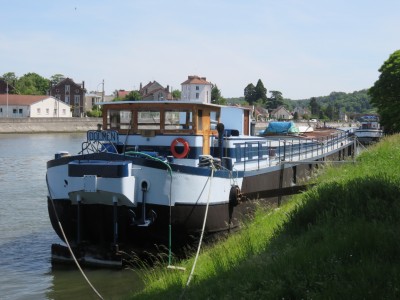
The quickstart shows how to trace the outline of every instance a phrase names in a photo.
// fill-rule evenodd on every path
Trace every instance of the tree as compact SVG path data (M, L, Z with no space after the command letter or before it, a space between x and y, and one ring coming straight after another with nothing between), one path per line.
M50 77L50 82L51 80L52 85L54 85L58 84L61 80L65 78L65 76L61 74L55 74Z
M49 85L50 81L47 79L35 73L27 73L18 79L15 87L18 93L24 95L46 95L49 89Z
M226 99L221 96L221 92L218 88L217 85L214 85L211 91L211 103L221 105L226 105Z
M126 101L128 101L135 100L133 101L140 100L142 99L142 97L139 91L135 90L132 91L126 95L124 99L122 100Z
M14 85L18 78L16 76L14 72L8 72L4 74L0 77L9 84L13 84Z
M8 84L8 93L10 94L14 94L16 93L15 88L15 84L18 79L15 75L15 73L13 72L8 72L2 75L4 76L0 77Z
M214 85L212 88L211 93L211 103L216 104L217 104L217 103L219 99L220 97L221 99L221 93L217 86L218 85Z
M255 96L255 86L251 83L249 84L248 84L244 90L244 95L245 101L249 103L251 105L256 101Z
M179 90L173 90L171 93L174 100L177 99L181 99L181 91Z
M396 50L383 64L378 71L381 73L379 78L369 90L369 94L371 97L371 104L376 107L380 116L380 122L386 132L392 133L396 132L400 132L400 50Z
M331 120L335 119L334 118L334 108L332 104L328 104L328 105L325 110L325 113L327 117Z
M318 103L316 98L314 97L313 96L310 100L310 107L311 115L315 116L319 115L320 109L320 105Z
M269 108L274 109L275 109L284 104L284 100L281 92L279 91L270 91L271 95L271 96L269 99Z
M255 93L254 98L255 96L255 101L257 101L261 100L262 103L266 104L267 102L267 90L264 86L261 80L262 79L259 79L255 87Z

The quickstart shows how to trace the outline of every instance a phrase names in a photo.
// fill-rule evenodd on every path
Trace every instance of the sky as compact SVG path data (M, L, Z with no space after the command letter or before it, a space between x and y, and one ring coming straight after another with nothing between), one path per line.
M85 82L85 88L89 91L101 91L103 82L107 95L118 89L135 90L153 80L165 86L178 90L189 75L199 75L217 86L225 98L242 97L244 89L250 83L256 84L260 78L268 91L280 91L284 98L299 99L329 95L332 91L348 93L371 87L379 77L379 69L392 53L400 48L400 0L206 0L198 1L180 0L176 1L146 0L35 0L0 0L0 76L8 72L14 72L17 77L33 72L47 78L58 73L71 78L77 83Z

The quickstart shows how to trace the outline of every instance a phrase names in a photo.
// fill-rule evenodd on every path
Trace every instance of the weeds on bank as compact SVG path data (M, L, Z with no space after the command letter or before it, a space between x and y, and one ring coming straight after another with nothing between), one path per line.
M349 164L339 168L326 168L317 181L317 185L303 194L294 197L280 208L266 211L260 207L253 220L238 233L221 242L203 250L199 260L195 279L185 293L185 299L324 299L339 299L343 298L362 299L400 299L400 196L400 136L396 135L385 139L376 146L371 147L357 158L358 164ZM152 299L169 297L178 298L182 293L188 274L164 269L156 269L146 273L145 278L146 290L136 297L142 299ZM190 270L193 260L178 262Z

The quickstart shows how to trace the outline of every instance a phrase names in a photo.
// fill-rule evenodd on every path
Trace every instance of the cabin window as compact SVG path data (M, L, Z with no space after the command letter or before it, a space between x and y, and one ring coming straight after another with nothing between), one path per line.
M191 129L193 128L192 113L191 111L181 111L177 110L171 111L173 110L169 111L165 111L164 117L164 121L165 123L164 128L167 130L174 130Z
M203 130L203 124L202 120L203 112L202 110L198 110L198 130Z
M138 111L138 129L141 130L148 129L153 130L160 129L160 111L153 111L147 110L149 111Z
M217 111L211 111L210 114L211 129L214 130L216 130L216 126L218 123L219 116L219 112Z
M132 112L127 110L109 110L108 113L107 118L108 122L107 126L108 128L116 130L121 129L130 129L131 126L130 126L132 118Z

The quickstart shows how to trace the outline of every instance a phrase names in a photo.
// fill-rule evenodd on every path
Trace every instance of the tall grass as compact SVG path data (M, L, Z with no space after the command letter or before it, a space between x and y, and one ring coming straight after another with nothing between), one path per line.
M185 289L188 272L180 272L161 268L149 269L143 274L146 287L144 291L131 297L143 299L173 298L198 299L346 299L400 299L400 136L396 135L386 138L360 155L356 164L349 164L339 168L327 167L317 180L317 185L302 194L293 197L277 209L268 209L260 208L251 222L245 224L241 231L214 245L203 250L198 262L194 279L189 287ZM193 260L176 261L176 263L190 270Z

